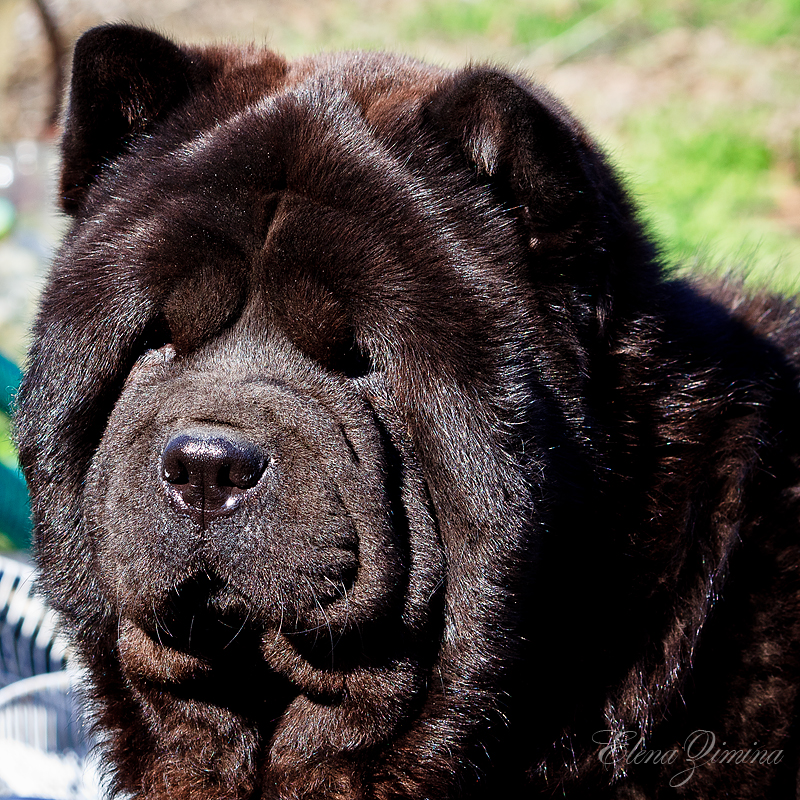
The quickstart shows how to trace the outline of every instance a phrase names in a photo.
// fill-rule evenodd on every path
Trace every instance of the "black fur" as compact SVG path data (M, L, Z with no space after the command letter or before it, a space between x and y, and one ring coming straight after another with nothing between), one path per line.
M44 293L19 404L18 438L33 501L42 588L59 612L89 675L92 706L117 789L144 798L495 798L792 797L797 781L798 578L798 317L795 307L776 298L662 278L656 257L618 181L580 125L543 90L495 69L473 68L453 73L383 54L325 56L289 63L269 51L184 48L139 28L112 25L87 32L77 45L63 146L62 205L75 218Z

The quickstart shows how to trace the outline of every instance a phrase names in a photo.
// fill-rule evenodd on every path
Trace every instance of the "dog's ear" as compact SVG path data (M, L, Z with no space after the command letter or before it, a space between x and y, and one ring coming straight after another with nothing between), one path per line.
M441 85L431 98L425 114L438 135L453 143L477 172L490 185L500 201L520 219L532 251L540 256L555 255L560 268L573 261L597 268L596 257L608 262L608 248L622 245L623 250L635 242L641 244L641 235L626 197L609 166L586 132L560 104L540 87L530 86L507 74L487 68L467 68Z
M89 30L77 42L74 53L70 94L62 141L61 206L67 213L75 213L80 207L87 189L107 165L123 152L133 138L149 129L153 123L191 93L195 67L189 55L167 39L150 31L129 25L106 25Z

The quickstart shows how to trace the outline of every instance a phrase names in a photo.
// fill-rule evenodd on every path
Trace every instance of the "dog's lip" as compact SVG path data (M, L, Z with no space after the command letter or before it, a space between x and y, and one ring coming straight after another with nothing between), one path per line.
M209 674L212 668L209 662L198 656L175 649L154 640L152 636L130 619L122 617L119 624L118 648L122 667L130 677L165 684L180 684Z

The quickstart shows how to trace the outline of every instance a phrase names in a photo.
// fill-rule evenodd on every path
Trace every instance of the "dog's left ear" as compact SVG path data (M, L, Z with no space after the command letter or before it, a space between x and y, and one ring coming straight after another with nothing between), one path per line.
M639 240L639 230L625 195L604 158L585 131L559 103L540 87L530 86L507 74L487 68L468 68L444 83L433 95L426 110L428 122L437 132L455 145L483 178L489 183L501 202L520 218L533 252L545 257L549 254L557 255L561 267L579 257L583 263L590 262L593 249L599 257L622 239Z
M70 93L62 145L61 206L66 212L74 214L80 209L87 190L105 168L126 149L134 137L146 132L154 123L191 93L198 66L188 54L169 40L153 32L130 25L106 25L89 30L77 42L74 53Z

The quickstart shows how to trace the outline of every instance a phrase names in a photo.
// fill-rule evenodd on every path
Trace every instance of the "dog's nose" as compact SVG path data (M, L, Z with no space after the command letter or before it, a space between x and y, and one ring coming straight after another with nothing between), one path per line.
M169 441L163 451L161 461L161 476L171 498L181 510L188 512L202 523L207 516L219 516L231 513L237 508L246 493L257 485L266 468L267 459L261 448L254 444L227 433L216 430L195 429L177 433Z

